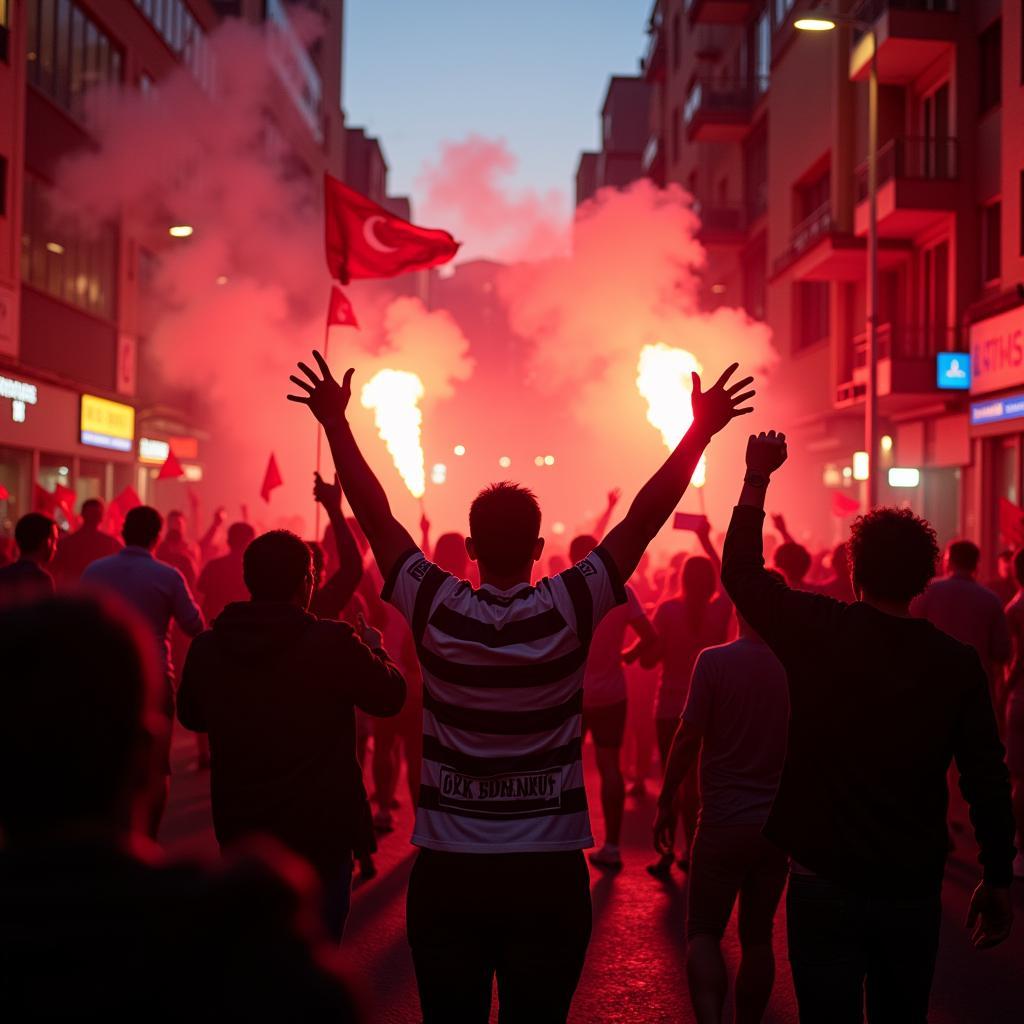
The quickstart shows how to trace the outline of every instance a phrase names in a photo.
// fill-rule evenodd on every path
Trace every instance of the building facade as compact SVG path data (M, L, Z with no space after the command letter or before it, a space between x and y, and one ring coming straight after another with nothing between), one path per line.
M771 326L780 361L771 379L766 403L788 421L799 457L788 471L810 533L821 540L840 533L829 491L858 497L856 452L863 451L866 371L868 79L874 40L879 78L877 207L879 244L878 369L879 448L873 455L882 502L908 502L934 522L942 539L971 535L990 553L1011 541L1000 534L997 498L1020 503L1023 418L1015 424L1013 390L1024 391L1024 220L1024 102L1021 7L1018 0L864 0L831 5L856 23L827 32L800 32L793 22L819 5L801 0L659 0L652 8L644 70L652 89L645 169L657 182L683 185L702 218L701 239L707 249L704 304L741 306ZM981 406L1009 396L1010 404L999 413Z
M183 66L216 102L216 69L208 37L227 15L263 25L274 76L266 107L268 126L296 166L318 184L324 170L343 176L345 129L341 102L342 2L307 3L324 17L324 33L308 46L292 24L283 0L240 0L236 3L187 0L8 0L0 5L0 530L9 531L14 521L31 508L54 508L52 494L67 496L58 518L90 496L110 499L130 485L144 499L159 500L156 471L172 444L189 480L201 479L205 433L180 410L157 406L158 391L148 379L142 308L146 300L147 260L159 257L160 246L175 244L168 232L173 223L158 232L127 210L116 220L86 231L54 213L53 181L58 160L93 143L85 98L96 87L146 91Z

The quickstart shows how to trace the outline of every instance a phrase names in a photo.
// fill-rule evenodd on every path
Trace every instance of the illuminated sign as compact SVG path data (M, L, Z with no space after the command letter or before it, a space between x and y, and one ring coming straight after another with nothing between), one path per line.
M138 446L139 461L147 464L162 465L166 460L170 451L170 446L167 441L140 436Z
M168 441L176 456L180 459L189 460L198 459L199 453L198 439L194 437L188 437L170 436Z
M11 411L12 421L19 423L25 422L27 404L36 405L38 400L38 393L35 385L22 381L0 375L0 397L8 398L12 401Z
M971 385L971 354L952 352L939 352L936 358L936 365L937 385L939 389L950 390L968 390Z
M888 472L888 482L890 487L895 488L916 488L920 482L920 473L919 469L910 467L891 467Z
M1024 305L971 325L970 329L971 375L970 391L975 394L1010 388L1024 383Z
M131 452L134 443L135 409L131 406L84 393L81 398L80 438L81 444L124 452Z
M970 410L970 423L974 426L983 425L1017 419L1024 417L1024 393L1011 396L972 403Z

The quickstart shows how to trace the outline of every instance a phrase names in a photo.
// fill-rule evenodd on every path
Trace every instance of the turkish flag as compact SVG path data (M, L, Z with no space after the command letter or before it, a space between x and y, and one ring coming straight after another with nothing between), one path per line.
M337 325L358 328L358 324L353 306L348 298L342 290L337 281L332 282L327 315L327 327Z
M832 492L832 514L838 518L846 518L860 511L860 503L859 501L844 494L840 491L836 490Z
M1024 514L1020 506L1004 498L1000 498L998 510L999 530L1004 544L1014 547L1024 546Z
M276 488L283 484L283 480L279 471L274 454L271 452L265 474L260 493L264 501L269 503L271 492Z
M435 266L451 261L460 246L447 231L416 226L396 215L326 173L324 179L326 261L330 275L344 284L356 278L388 278L404 273Z
M169 449L167 458L161 467L157 475L157 480L170 479L175 479L184 476L184 470L174 453L173 449Z

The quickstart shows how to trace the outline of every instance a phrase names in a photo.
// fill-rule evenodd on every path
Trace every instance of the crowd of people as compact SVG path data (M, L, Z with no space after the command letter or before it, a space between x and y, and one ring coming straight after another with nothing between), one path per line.
M91 498L64 536L52 517L25 514L15 526L16 557L0 569L0 983L6 1004L24 1016L127 1010L170 968L178 982L166 1007L193 1010L206 985L223 1009L329 1009L340 1020L373 1019L338 968L354 873L373 878L375 850L407 798L416 811L412 843L419 848L408 887L407 928L424 1022L486 1022L496 979L502 1021L566 1021L591 934L590 874L584 850L593 847L582 749L589 735L595 749L603 842L588 855L595 871L623 870L621 834L627 794L643 800L656 748L663 766L648 872L686 877L688 988L697 1020L720 1022L730 981L720 944L736 903L742 958L735 979L736 1022L761 1021L774 985L773 925L785 892L789 956L802 1022L925 1021L939 938L944 866L962 818L949 812L949 786L958 784L981 853L968 925L977 948L995 946L1010 934L1016 833L1024 833L1024 552L999 556L999 578L987 587L978 582L979 548L958 540L946 552L943 576L934 530L907 509L874 509L856 520L849 541L814 556L776 515L764 533L769 481L788 458L784 434L751 435L721 553L706 517L684 517L698 547L653 570L648 548L680 501L711 437L751 410L751 377L732 382L735 365L705 392L695 376L692 428L611 529L619 493L564 554L545 552L537 497L512 482L487 486L469 508L469 532L438 537L424 516L418 543L392 514L387 495L362 456L347 420L352 370L339 383L316 352L317 370L300 363L289 399L308 406L325 431L337 475L313 478L327 533L310 542L286 530L258 531L219 513L196 545L182 513L139 506L127 513L118 539L104 530L103 502ZM208 771L218 866L167 863L158 857L174 720L197 736L197 771Z

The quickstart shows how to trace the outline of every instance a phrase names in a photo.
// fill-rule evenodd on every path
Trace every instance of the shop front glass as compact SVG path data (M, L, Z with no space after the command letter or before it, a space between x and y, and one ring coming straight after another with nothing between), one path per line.
M31 474L31 452L0 446L0 536L9 537L13 536L14 525L20 516L31 510L30 478Z
M46 453L40 453L37 483L43 490L52 494L61 494L60 488L71 490L72 486L71 466L73 461L70 455ZM52 513L62 529L70 529L73 523L63 508L58 507ZM73 514L77 512L76 508L71 510Z

